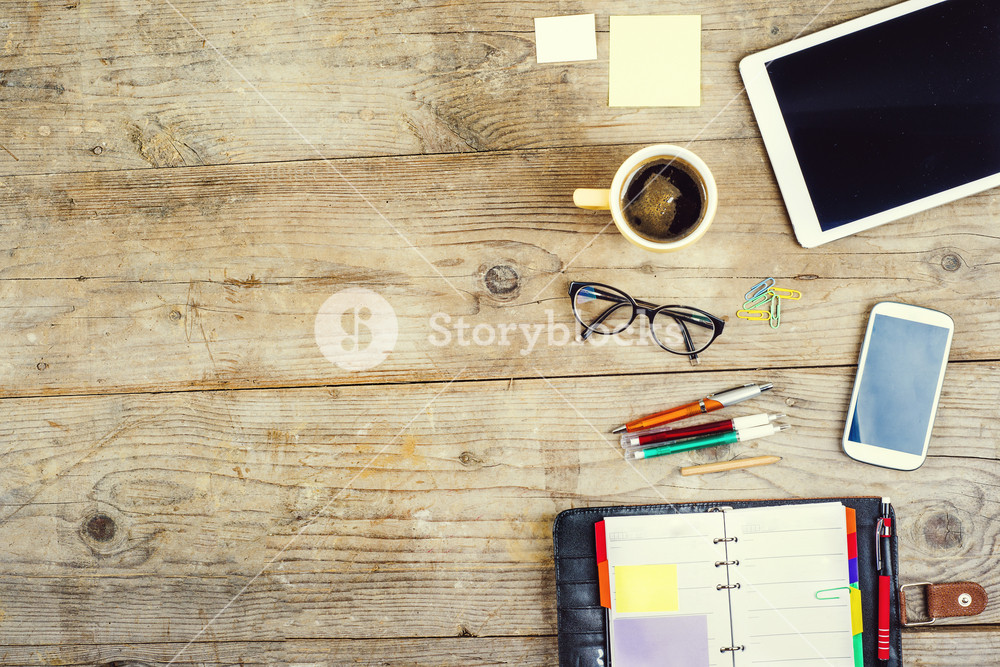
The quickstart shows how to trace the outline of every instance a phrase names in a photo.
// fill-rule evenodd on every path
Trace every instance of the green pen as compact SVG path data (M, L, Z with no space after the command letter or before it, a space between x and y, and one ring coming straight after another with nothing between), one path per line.
M693 450L730 444L768 436L791 427L787 424L766 424L759 426L725 433L702 436L660 446L643 448L639 447L625 449L625 459L643 459Z

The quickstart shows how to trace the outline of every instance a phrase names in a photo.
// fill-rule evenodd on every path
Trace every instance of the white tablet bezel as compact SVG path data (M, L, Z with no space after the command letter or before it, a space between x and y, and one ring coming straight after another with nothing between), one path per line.
M821 228L765 66L770 61L940 3L948 0L907 0L898 4L745 57L740 63L740 72L798 242L805 247L813 247L917 213L1000 185L1000 172L825 231Z
M846 454L855 460L897 470L913 470L919 467L925 460L940 400L954 332L954 321L947 314L927 308L894 302L878 302L871 310L858 362L857 370L842 437L842 446ZM934 405L928 417L922 449L919 455L856 441L850 439L850 426L854 417L859 392L866 365L876 315L922 323L944 329L948 332L939 369L934 396Z

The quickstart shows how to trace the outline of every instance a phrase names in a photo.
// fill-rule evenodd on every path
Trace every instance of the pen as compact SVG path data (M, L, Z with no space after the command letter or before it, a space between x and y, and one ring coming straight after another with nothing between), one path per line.
M727 406L753 398L763 392L773 388L772 384L759 385L753 383L707 396L697 401L665 410L628 423L613 430L613 434L625 431L632 432L657 426L686 418L695 415L715 411Z
M644 459L686 451L735 443L768 436L791 427L787 424L767 424L743 430L697 437L653 447L626 449L625 458Z
M767 424L785 416L781 414L772 414L762 413L755 415L741 417L682 428L668 425L655 427L621 435L621 443L622 447L644 446L707 434L734 431Z
M878 619L877 656L880 661L888 661L890 657L890 595L891 577L890 562L891 558L890 547L890 540L892 532L892 520L890 516L890 501L889 497L882 497L880 516L876 525L876 561L879 584L878 589Z
M736 459L728 461L704 464L680 468L681 475L686 476L720 472L742 469L758 466L768 465L779 462L781 458L777 456L761 456Z

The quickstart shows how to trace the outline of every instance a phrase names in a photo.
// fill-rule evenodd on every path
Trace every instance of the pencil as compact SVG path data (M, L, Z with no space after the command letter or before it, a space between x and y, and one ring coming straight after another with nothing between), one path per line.
M681 474L685 476L721 472L758 466L769 465L780 461L782 457L774 456L762 456L737 459L729 461L705 464L681 468Z

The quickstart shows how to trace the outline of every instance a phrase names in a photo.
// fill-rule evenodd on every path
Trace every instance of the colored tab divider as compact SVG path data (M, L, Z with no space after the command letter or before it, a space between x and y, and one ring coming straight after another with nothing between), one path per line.
M609 566L607 558L605 524L603 520L595 523L596 555L597 564L600 601L601 606L610 609L611 605Z
M846 512L847 540L849 576L850 588L850 601L855 667L864 667L864 657L862 637L863 630L862 617L862 599L859 581L857 537L856 512L853 508L845 508Z

